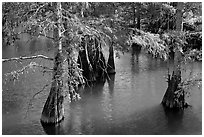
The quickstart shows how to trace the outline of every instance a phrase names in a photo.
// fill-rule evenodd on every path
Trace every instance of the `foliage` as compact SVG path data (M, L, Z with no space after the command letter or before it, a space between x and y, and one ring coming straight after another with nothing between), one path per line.
M197 88L201 88L202 86L202 80L201 75L203 74L200 73L196 74L195 76L195 74L192 76L188 78L182 80L180 84L179 82L178 89L175 93L177 98L176 97L177 101L179 97L184 96L188 97L190 96L190 92L189 92L192 87L197 86L199 87Z
M137 34L133 34L129 40L127 41L129 45L133 45L131 44L135 43L142 46L145 49L155 57L159 56L160 57L164 59L165 61L168 57L168 53L169 53L168 47L164 40L161 39L160 35L156 34L151 34L153 33L146 32L139 30L135 29L139 35Z
M202 85L202 80L201 75L203 74L199 73L198 74L190 76L189 78L183 79L181 83L180 82L179 87L183 89L184 90L186 91L184 92L188 92L189 89L196 85L199 87L203 86Z
M143 16L144 20L144 30L149 31L153 33L159 33L164 31L173 30L175 29L175 25L176 17L175 19L176 9L175 4L170 2L152 3L152 2L147 4L147 9L146 7L147 13L146 11L146 16L147 17ZM198 28L198 24L201 24L202 22L201 18L202 18L201 14L202 12L201 8L202 10L201 3L199 2L188 2L184 3L183 17L184 19L184 30L194 30Z
M20 75L24 74L29 73L29 69L30 70L35 72L36 68L41 68L43 73L47 72L51 72L54 70L48 67L44 66L43 66L35 62L30 62L28 65L23 67L22 69L16 70L13 71L5 74L5 82L4 80L5 84L7 81L13 81L14 83L18 80L19 80Z
M175 52L177 50L179 50L183 55L183 47L187 44L186 39L186 34L185 32L177 31L170 31L161 35L163 36L162 38L169 47L171 49Z
M192 49L196 49L200 50L202 47L202 32L187 32L186 35L186 40L188 43L188 47Z
M75 91L77 90L79 84L82 84L84 80L82 74L82 70L78 67L79 65L77 62L77 56L79 51L83 50L81 46L82 41L87 35L96 39L101 43L106 45L106 41L107 37L110 41L112 39L110 36L103 32L103 30L110 31L107 26L94 26L90 24L88 20L83 19L81 15L76 13L83 7L88 8L86 4L82 3L61 3L62 7L60 10L61 15L59 15L56 7L56 3L48 2L39 3L37 2L32 2L28 3L3 3L3 27L2 31L4 35L3 34L3 39L4 43L9 44L13 44L18 36L24 33L28 33L33 37L38 37L42 36L52 40L57 47L61 41L62 45L63 55L66 59L61 63L64 64L62 77L64 78L65 86L65 92L72 94L73 98L78 96ZM23 73L15 73L20 71L15 71L11 74L15 74L15 77ZM68 88L70 91L66 92ZM21 30L17 30L18 27ZM12 10L15 9L15 12ZM60 32L60 35L57 33ZM14 12L16 15L15 17ZM33 66L33 64L30 65Z
M170 49L173 51L178 50L183 54L188 44L195 44L190 42L196 39L200 44L202 40L202 33L198 32L194 33L170 31L166 32L165 31L175 29L175 17L176 11L174 3L164 2L160 3L134 2L91 2L87 3L81 2L62 2L61 17L61 25L59 26L57 10L56 9L56 3L50 2L2 2L2 33L3 43L7 45L12 45L19 37L22 33L27 33L34 37L40 37L42 36L52 40L57 47L60 40L63 44L63 52L65 56L65 61L62 63L67 64L63 76L66 77L68 85L65 85L70 88L70 91L74 91L79 84L78 79L82 79L82 71L78 66L76 59L77 53L81 50L83 50L81 44L83 40L87 35L92 38L97 40L104 45L113 44L114 42L115 49L124 50L124 42L128 37L129 27L134 24L135 18L139 18L141 22L141 30L134 29L138 34L131 35L129 40L126 41L130 45L136 43L141 46L155 57L158 56L167 60ZM185 3L183 16L185 23L195 26L202 23L201 16L201 3L190 3ZM188 58L194 58L200 60L202 55L200 51L194 50L186 52ZM61 33L61 37L57 37L55 33L60 29ZM152 34L154 33L160 33L158 34Z
M185 53L185 60L188 61L188 60L193 61L202 61L202 50L192 49L194 50L190 50L186 55Z
M153 33L157 33L161 31L173 30L175 27L175 23L174 25L175 19L175 13L176 9L168 3L149 3L148 6L147 11L148 9L147 16L145 19L145 30Z

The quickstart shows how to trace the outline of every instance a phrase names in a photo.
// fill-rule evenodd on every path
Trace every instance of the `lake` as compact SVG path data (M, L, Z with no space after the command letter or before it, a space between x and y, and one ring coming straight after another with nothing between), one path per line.
M202 134L202 89L195 86L190 89L190 96L187 100L191 106L183 111L175 112L166 111L161 104L161 101L167 88L167 84L165 76L167 76L168 64L160 59L155 59L141 51L140 55L136 54L126 53L120 55L120 58L115 58L116 74L112 76L104 83L100 83L96 84L92 87L87 87L78 91L81 97L81 100L71 103L67 100L65 100L65 117L62 122L55 126L41 126L40 119L42 110L49 93L50 85L41 93L33 99L31 98L34 94L42 89L45 84L50 83L52 77L52 73L43 73L40 69L30 70L19 77L19 81L13 82L8 80L5 84L5 74L13 70L20 69L31 62L35 62L53 68L53 62L41 59L28 60L21 63L15 62L7 62L2 64L2 89L2 135L13 134L18 135L27 134L31 135L36 134L87 134L104 135L108 134L112 135L123 134L149 135L158 134L198 134ZM39 40L35 39L30 42L20 41L16 43L16 46L2 46L2 57L5 58L42 54L50 57L54 57L54 49L51 42L43 39ZM185 66L183 72L183 77L187 77L191 73L196 74L202 72L202 62L195 62ZM172 62L170 62L170 66L172 66Z

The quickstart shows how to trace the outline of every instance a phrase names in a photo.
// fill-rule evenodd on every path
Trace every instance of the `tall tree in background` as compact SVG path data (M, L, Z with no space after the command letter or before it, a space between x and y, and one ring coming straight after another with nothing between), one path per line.
M140 29L140 25L141 15L141 3L137 2L139 3L136 3L137 7L137 29Z

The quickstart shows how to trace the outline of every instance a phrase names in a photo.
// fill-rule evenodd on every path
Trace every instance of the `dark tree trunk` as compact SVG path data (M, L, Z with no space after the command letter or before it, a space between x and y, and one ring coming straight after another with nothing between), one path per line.
M79 52L78 62L80 66L80 67L83 71L83 75L85 79L86 83L88 82L105 81L107 73L106 71L107 67L106 62L104 56L103 52L102 54L101 46L96 38L90 38L89 36L85 36L87 37L82 41L81 45L83 48L83 50Z
M135 10L135 5L136 4L132 3L133 16L133 25L135 29L136 25L136 19L135 21L136 17L136 10L135 12L136 8Z
M182 31L183 29L183 22L182 24L183 17L182 19L183 15L183 11L182 13L183 7L183 2L178 2L177 6L176 17L176 30L178 31Z
M58 43L58 50L55 57L53 70L53 74L52 83L49 95L44 106L41 117L41 122L44 123L57 123L61 121L64 117L64 110L63 103L64 99L63 90L63 80L62 75L64 70L63 69L63 64L62 45L62 41L57 38L60 38L61 36L61 29L60 29L62 26L62 15L61 2L58 2L53 4L57 7L56 8L57 13L55 17L55 21L58 22L58 26L57 29L54 29L53 35L55 39Z
M181 62L182 56L181 52L177 49L175 52L174 57L174 65L173 72L171 77L171 79L169 75L168 82L168 87L163 99L162 102L163 105L168 108L184 108L186 106L185 99L185 95L183 89L179 88L178 85L180 84L181 80ZM177 11L176 16L177 17L176 24L176 29L177 31L181 31L182 29L182 15L183 3L178 3L177 7Z
M169 75L168 80L168 87L163 99L162 102L163 105L168 108L184 108L186 106L185 101L185 95L183 89L179 88L178 84L179 85L181 81L181 70L180 65L182 54L178 51L175 52L174 68L171 78Z
M64 98L63 91L62 86L63 88L62 76L61 78L63 71L62 64L63 60L62 53L60 52L58 52L55 58L53 74L52 83L49 95L45 104L43 110L41 118L41 122L46 123L56 123L61 121L64 117L64 109L63 104Z
M141 4L139 3L138 2L137 9L137 29L140 29L140 17L141 11L140 13L141 8Z
M109 56L107 66L107 73L110 74L115 74L116 73L115 70L114 55L114 53L113 44L111 44L109 48Z
M79 55L78 60L79 66L83 71L83 75L85 79L86 82L92 82L96 81L96 78L95 78L92 65L89 59L89 55L88 55L90 51L88 53L88 49L87 42L86 38L82 41L81 46L83 49L83 50L79 52Z

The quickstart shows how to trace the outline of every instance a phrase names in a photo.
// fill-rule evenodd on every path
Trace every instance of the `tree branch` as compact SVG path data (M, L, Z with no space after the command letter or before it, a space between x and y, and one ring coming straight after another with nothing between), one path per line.
M17 70L4 74L6 76L6 80L5 81L9 80L8 79L8 75L9 76L13 77L10 79L14 81L14 82L19 79L19 76L25 72L26 74L26 70L29 69L34 69L34 67L38 67L43 69L43 73L44 72L48 71L53 72L53 69L45 66L40 65L34 62L31 62L29 65L25 66L21 69Z
M15 33L18 35L23 34L28 34L32 36L38 37L39 36L43 36L54 41L56 40L52 37L48 36L47 35L42 33L38 33L37 35L32 35L28 32L24 31L22 32Z
M20 61L30 59L40 58L49 60L53 61L55 59L42 55L36 55L36 56L22 57L14 58L6 59L2 59L2 62L15 61Z
M33 16L30 17L30 19L36 16L39 10L48 4L46 3L42 5L37 8Z
M56 40L52 37L48 36L45 34L39 33L37 37L39 36L43 36L54 41Z
M194 79L185 81L180 84L181 85L183 86L190 85L196 82L202 82L202 78L197 78L199 79Z

